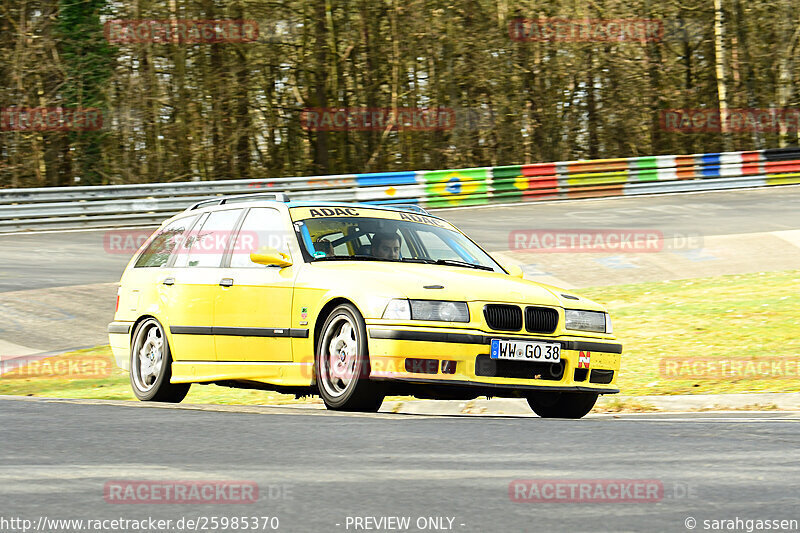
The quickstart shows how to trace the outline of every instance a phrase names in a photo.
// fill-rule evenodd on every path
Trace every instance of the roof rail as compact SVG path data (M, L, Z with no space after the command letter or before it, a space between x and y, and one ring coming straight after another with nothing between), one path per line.
M404 211L422 214L426 215L430 215L430 213L420 206L415 204L384 204L380 207L387 207Z
M186 209L186 211L217 205L254 201L272 200L285 203L290 201L288 196L284 193L251 193L249 194L224 196L200 201L193 204Z

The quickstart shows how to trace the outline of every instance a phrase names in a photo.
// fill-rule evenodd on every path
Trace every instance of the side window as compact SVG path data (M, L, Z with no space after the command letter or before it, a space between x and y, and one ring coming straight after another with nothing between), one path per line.
M250 261L250 252L256 251L261 248L273 248L290 255L288 241L290 234L285 228L284 219L278 210L270 208L252 208L248 213L237 236L236 244L232 252L230 267L264 267Z
M172 262L172 267L186 267L189 253L196 239L200 229L205 222L209 215L209 213L207 212L200 215L197 221L193 227L193 230L185 234L181 241L172 254L175 258Z
M353 241L354 253L358 255L372 255L371 248L371 242L369 237L365 232ZM345 255L350 255L350 252L345 252Z
M350 255L348 248L347 242L343 242L334 247L332 243L342 238L344 235L341 231L328 234L320 238L315 243L315 251L322 251L329 255L333 255L346 256Z
M233 230L243 209L233 209L231 210L215 211L210 213L201 227L195 229L187 239L187 245L178 256L174 267L219 267L233 234Z
M408 242L408 238L407 231L403 230L398 231L402 237L401 242L401 246L400 251L401 257L411 258L413 255L409 247Z
M139 257L133 268L152 267L163 267L167 262L171 254L178 246L181 242L186 232L192 225L196 217L192 216L176 220L171 223L162 230L157 235Z

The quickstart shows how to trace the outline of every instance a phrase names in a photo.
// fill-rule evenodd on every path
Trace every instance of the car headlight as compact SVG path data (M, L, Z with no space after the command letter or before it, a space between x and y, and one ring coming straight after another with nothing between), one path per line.
M469 314L468 307L466 302L423 300L404 300L396 299L389 302L383 314L383 319L403 320L405 319L431 321L462 322L469 322Z
M606 313L594 311L574 310L565 310L565 328L571 330L587 331L603 333L610 332L611 325Z
M382 316L383 319L402 320L409 320L411 317L411 312L409 302L409 300L403 299L395 299L390 301L386 307Z

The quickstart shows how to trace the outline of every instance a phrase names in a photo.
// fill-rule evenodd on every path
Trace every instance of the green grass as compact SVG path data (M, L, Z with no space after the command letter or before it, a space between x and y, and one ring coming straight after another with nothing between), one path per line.
M716 372L694 379L675 379L660 370L659 364L662 359L683 358L702 358L720 362L776 359L800 361L800 270L749 274L583 289L580 293L607 306L612 315L615 333L624 343L622 363L618 385L625 395L766 392L795 392L799 390L797 371L777 372L771 370L765 375L734 376Z
M17 377L12 374L0 376L0 394L68 398L91 399L136 400L131 390L128 373L116 367L109 345L72 352L48 359L52 361L61 359L82 361L100 359L106 362L105 369L109 372L109 376L92 379L85 379L79 376L68 377L47 375L47 373L33 377ZM297 400L294 396L267 391L235 389L213 385L193 385L184 402L200 404L255 404L322 403L320 399L307 397Z
M780 372L748 377L715 375L691 379L675 379L660 370L659 361L679 357L731 361L773 359L800 361L800 270L750 274L583 289L580 293L607 306L612 314L615 332L625 346L618 385L624 395L657 395L703 393L794 392L799 390L797 371L782 376ZM22 376L0 375L0 394L77 398L133 400L127 374L114 366L109 346L102 346L66 354L47 360L104 361L107 375L87 378L80 376ZM203 386L194 385L185 401L189 403L244 404L322 403L318 398L303 398L297 401L294 396L265 391L232 389L213 385Z

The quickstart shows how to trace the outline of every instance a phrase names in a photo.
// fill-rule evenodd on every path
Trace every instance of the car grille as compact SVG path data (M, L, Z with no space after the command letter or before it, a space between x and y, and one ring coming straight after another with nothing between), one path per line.
M564 360L558 363L549 363L493 359L488 354L477 355L476 362L475 372L477 376L512 378L523 379L541 379L555 381L559 381L563 378L565 366Z
M555 309L542 307L527 307L525 311L525 323L526 331L533 333L543 333L547 334L555 332L558 323L558 313Z
M490 329L505 331L519 331L522 327L523 318L521 310L519 306L498 304L488 304L484 306L484 314L487 324Z

